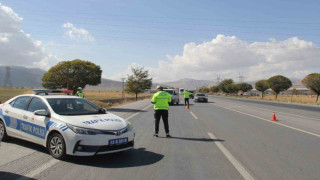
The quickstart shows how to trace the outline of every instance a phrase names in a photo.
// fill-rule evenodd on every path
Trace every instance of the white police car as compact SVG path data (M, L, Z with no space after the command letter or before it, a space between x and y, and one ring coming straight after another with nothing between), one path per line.
M34 90L35 94L29 94L17 96L0 105L0 140L4 140L9 137L13 137L22 139L36 143L45 146L53 157L59 159L64 159L66 155L83 156L90 156L98 154L104 154L128 150L133 148L135 132L130 122L110 113L107 113L105 109L99 107L88 100L74 96L66 95L46 95L49 93L59 92L70 93L70 90L64 90L60 91L54 90Z

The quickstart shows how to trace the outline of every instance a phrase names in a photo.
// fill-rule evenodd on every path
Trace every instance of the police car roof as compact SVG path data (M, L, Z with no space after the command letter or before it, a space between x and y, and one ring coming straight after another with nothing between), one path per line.
M49 94L51 95L37 95L35 96L40 96L47 99L60 98L66 99L81 98L77 96L65 95L55 95Z

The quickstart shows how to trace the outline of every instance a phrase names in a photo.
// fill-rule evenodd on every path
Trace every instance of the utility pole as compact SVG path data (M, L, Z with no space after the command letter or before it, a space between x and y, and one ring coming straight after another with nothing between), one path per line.
M124 99L124 80L127 78L121 78L122 82L122 99Z
M217 74L217 80L216 78L217 82L217 85L219 85L221 79L219 74L218 76Z
M239 73L239 83L245 82L244 81L244 77L243 72L241 73Z
M4 83L4 87L12 87L11 76L11 68L12 67L8 66L6 68L6 73Z

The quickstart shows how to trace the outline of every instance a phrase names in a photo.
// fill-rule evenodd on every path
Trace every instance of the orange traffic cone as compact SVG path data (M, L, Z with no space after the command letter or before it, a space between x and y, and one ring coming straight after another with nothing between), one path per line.
M272 115L271 121L279 121L276 119L275 112L273 112L273 113L273 117Z
M188 103L186 108L189 109L189 105Z

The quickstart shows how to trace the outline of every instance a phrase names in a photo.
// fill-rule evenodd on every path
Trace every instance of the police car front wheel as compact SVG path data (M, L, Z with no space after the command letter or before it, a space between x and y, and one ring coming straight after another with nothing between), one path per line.
M48 149L50 153L54 158L59 159L64 159L66 156L66 150L65 143L63 138L60 134L56 133L55 133L51 135L48 142Z

